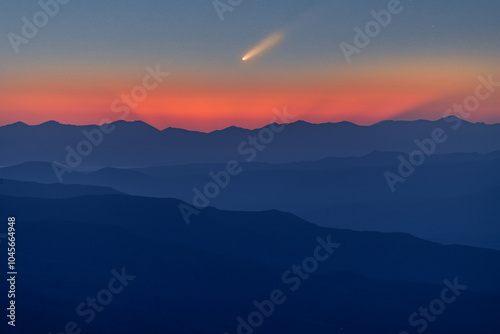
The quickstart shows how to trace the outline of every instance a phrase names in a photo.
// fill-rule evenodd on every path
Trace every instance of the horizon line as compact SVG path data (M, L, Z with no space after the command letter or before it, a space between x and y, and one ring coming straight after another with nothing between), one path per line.
M204 133L208 134L222 131L234 128L250 131L261 129L272 124L288 124L305 123L311 125L343 124L349 124L361 127L368 127L387 122L398 122L402 123L413 122L438 122L450 118L457 118L464 122L471 124L476 124L495 125L500 123L487 123L483 121L481 122L470 122L455 115L451 115L434 120L428 119L398 120L388 119L365 125L361 125L347 120L336 122L325 122L317 123L306 121L301 119L290 123L282 123L276 122L267 124L263 126L254 128L246 128L234 125L223 128L210 131L189 130L189 129L174 127L168 127L161 129L142 120L120 120L112 121L101 125L90 123L92 124L72 124L64 123L54 120L50 120L35 124L28 124L22 121L18 121L10 124L0 125L0 128L20 124L30 127L34 127L54 123L65 126L85 127L92 126L101 126L107 124L128 123L126 124L138 123L142 123L151 127L161 132L170 129L181 130L191 132Z

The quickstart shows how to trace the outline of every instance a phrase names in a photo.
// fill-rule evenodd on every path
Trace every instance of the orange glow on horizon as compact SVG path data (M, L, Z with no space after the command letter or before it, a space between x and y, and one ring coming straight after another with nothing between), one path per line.
M323 68L304 73L291 69L278 69L261 77L253 69L243 66L246 76L237 75L232 77L225 72L221 78L207 70L197 76L189 71L169 77L156 89L149 92L147 97L132 108L125 121L142 120L160 129L167 127L177 127L191 130L210 131L234 125L247 128L254 128L266 125L271 121L274 107L280 109L286 106L299 119L316 123L327 122L350 121L363 125L400 117L434 119L441 118L445 110L474 92L479 74L485 76L489 74L486 70L460 62L449 62L445 65L421 62L408 66L403 62L327 69ZM69 124L98 124L102 119L119 120L121 115L112 111L111 103L125 94L130 94L132 88L141 83L145 72L136 71L128 76L113 76L111 68L102 78L90 76L83 71L74 71L71 77L66 77L61 73L27 73L21 76L7 76L0 79L0 125L21 121L32 124L53 120ZM500 93L483 103L480 109L471 116L470 121L500 120L497 108L500 97Z

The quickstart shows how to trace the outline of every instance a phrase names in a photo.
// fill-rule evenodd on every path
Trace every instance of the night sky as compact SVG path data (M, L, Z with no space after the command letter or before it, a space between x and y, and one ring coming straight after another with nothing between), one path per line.
M32 36L17 46L17 54L11 42L14 34L23 38L23 16L33 23L33 15L42 10L37 1L0 0L0 125L21 121L32 125L51 120L73 124L96 124L105 118L117 120L120 116L111 109L112 102L144 82L148 66L170 73L144 100L134 104L127 120L143 120L159 128L180 127L192 130L210 131L234 125L252 129L269 123L274 108L286 107L301 119L312 122L334 122L346 120L365 125L388 119L439 119L448 108L474 94L480 76L500 79L500 68L497 64L500 51L500 2L496 0L400 1L399 10L369 43L347 61L340 46L342 42L354 45L355 27L361 28L374 19L370 12L388 9L389 0L245 0L219 16L211 0L160 0L154 1L106 0L69 1ZM500 92L486 99L468 121L500 122ZM242 60L250 52L252 58Z

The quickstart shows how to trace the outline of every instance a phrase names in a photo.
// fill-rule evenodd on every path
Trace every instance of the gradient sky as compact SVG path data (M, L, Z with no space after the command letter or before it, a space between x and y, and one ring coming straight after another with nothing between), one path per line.
M500 51L500 0L463 0L447 1L425 0L401 1L404 10L358 55L354 55L351 65L346 62L339 46L341 42L353 43L355 26L363 27L371 19L370 11L386 9L388 0L245 0L221 21L210 0L106 0L70 1L25 45L15 54L8 38L10 31L21 36L22 16L30 19L40 8L36 0L17 1L0 0L0 125L21 121L32 125L51 120L74 124L98 123L104 118L115 120L119 117L110 107L112 102L141 83L148 66L159 66L171 75L127 116L126 120L143 120L159 128L180 127L194 130L209 131L235 125L250 128L266 125L273 117L272 109L285 107L301 119L315 123L346 120L368 125L385 119L439 119L445 110L475 92L477 77L491 74L500 81L499 55ZM485 102L470 117L469 121L500 122L500 91ZM254 46L277 31L281 38L265 53L246 61L241 58Z

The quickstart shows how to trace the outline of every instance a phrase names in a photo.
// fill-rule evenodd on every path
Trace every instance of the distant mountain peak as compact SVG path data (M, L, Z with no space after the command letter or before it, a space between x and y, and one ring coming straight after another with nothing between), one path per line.
M62 125L62 124L54 120L51 120L47 121L38 125L42 126L47 126L58 125Z
M250 131L247 129L235 126L230 126L220 130L216 130L209 133L215 134L213 133L231 133L243 131Z
M298 120L289 124L298 125L312 125L314 124L303 120Z
M160 131L160 130L153 126L143 121L139 120L129 121L123 120L119 120L111 123L113 125L121 127L130 127L146 129L152 130L156 132L156 131Z
M361 126L357 124L349 121L339 121L341 122L331 123L331 124L347 126L354 126L358 127Z
M4 126L6 127L26 127L30 126L25 123L20 121L10 124Z
M308 126L354 126L359 127L360 125L354 123L349 121L330 122L320 123L313 123L302 120L299 120L294 122L289 124L289 125Z
M161 131L161 132L166 133L196 133L198 134L203 132L187 130L182 128L170 127L168 127L162 130Z
M449 115L451 116L444 117L437 121L443 121L452 120L456 121L457 120L461 121L465 123L472 124L471 122L467 121L462 118L459 117L455 115ZM482 122L477 122L479 123L474 123L477 124L485 124Z
M451 120L456 121L454 120L459 120L465 123L474 124L472 123L467 121L455 115L449 115L451 116L444 117L440 119L432 120L421 119L411 120L384 120L377 123L373 124L374 126L379 125L389 124L402 123L437 123L445 121L448 122ZM483 124L481 123L473 123L476 124Z

